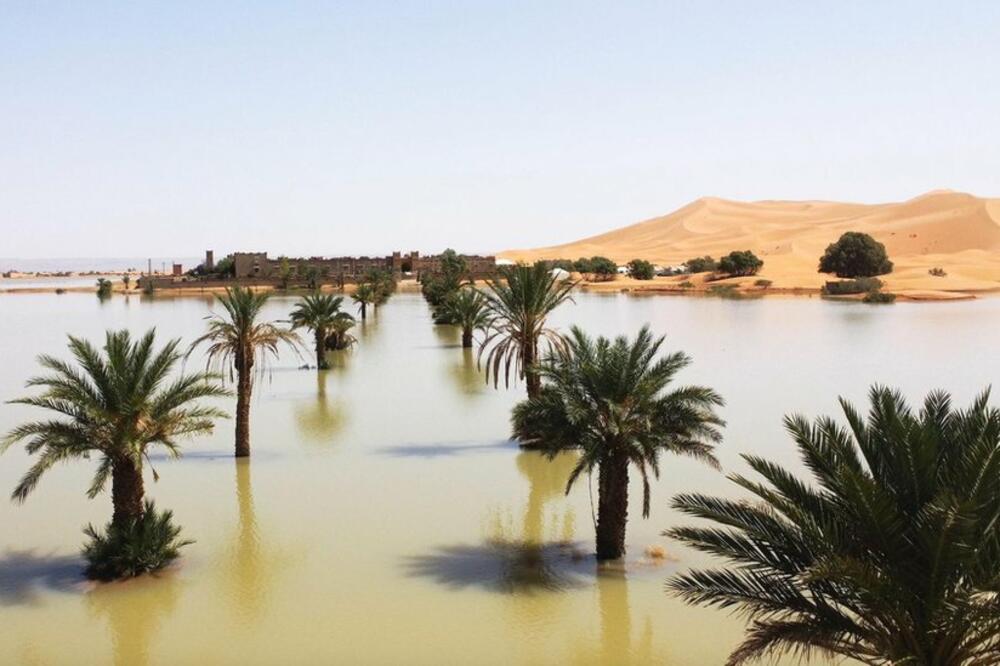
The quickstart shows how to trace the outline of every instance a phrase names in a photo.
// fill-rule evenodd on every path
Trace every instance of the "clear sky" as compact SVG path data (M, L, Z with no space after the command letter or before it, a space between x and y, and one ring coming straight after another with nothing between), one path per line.
M259 249L278 254L386 253L394 249L489 251L567 241L665 213L705 194L740 199L811 198L863 201L901 200L938 187L1000 197L1000 2L774 1L616 3L516 2L61 2L0 0L0 256L193 256L210 247L219 252Z

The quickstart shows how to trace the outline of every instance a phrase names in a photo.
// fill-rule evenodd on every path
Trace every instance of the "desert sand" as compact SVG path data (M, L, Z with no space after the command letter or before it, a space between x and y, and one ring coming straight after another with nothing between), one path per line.
M817 273L818 260L827 246L846 231L866 232L884 244L896 269L882 278L886 289L911 299L942 299L1000 290L1000 199L987 199L960 192L937 190L900 203L864 204L817 201L770 201L742 202L704 197L674 212L593 237L557 246L528 250L512 250L499 253L500 258L523 261L605 255L621 264L638 257L666 266L680 265L689 258L706 255L717 258L733 250L751 249L766 262L758 277L724 280L749 289L757 279L772 280L772 292L815 291L833 277ZM593 286L598 289L634 288L669 291L685 278L666 278L640 284L622 279ZM938 266L946 271L944 278L930 275L928 271ZM695 290L700 289L703 281L694 278Z

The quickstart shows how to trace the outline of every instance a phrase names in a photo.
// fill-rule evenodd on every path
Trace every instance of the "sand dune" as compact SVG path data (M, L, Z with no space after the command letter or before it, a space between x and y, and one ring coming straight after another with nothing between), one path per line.
M751 249L766 262L760 276L772 280L775 288L819 288L829 277L816 272L818 261L826 246L846 231L863 231L884 243L897 269L884 279L887 289L915 296L936 292L970 292L1000 289L1000 199L983 199L966 193L937 190L901 203L861 204L820 201L774 201L740 202L708 197L697 200L673 213L564 245L528 250L514 250L498 253L500 257L528 261L544 258L575 258L600 254L622 263L639 257L664 265L677 265L692 257L706 255L718 257L735 249ZM939 266L948 273L945 277L930 276L928 270Z

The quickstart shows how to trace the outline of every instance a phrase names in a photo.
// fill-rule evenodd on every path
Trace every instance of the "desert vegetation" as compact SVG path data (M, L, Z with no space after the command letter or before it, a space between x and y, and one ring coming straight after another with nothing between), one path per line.
M226 289L226 293L218 296L218 303L223 307L225 314L215 313L208 318L208 331L194 341L188 353L202 344L207 345L208 365L215 364L232 379L235 373L237 403L236 414L235 457L250 456L250 404L255 377L263 372L270 357L276 357L282 344L297 350L301 348L301 340L296 332L278 322L262 320L262 311L269 298L268 294L236 286Z
M712 446L721 439L718 428L723 423L713 410L724 403L719 395L705 387L690 386L667 391L676 374L691 362L682 352L658 357L664 338L655 338L646 326L631 341L624 337L592 339L575 326L562 344L555 348L533 373L544 382L540 389L513 409L513 435L524 445L537 448L552 456L567 449L580 450L580 457L568 479L567 492L583 474L598 469L598 504L596 530L596 553L598 560L618 559L624 555L628 505L629 467L636 466L643 483L642 517L648 517L651 500L649 478L659 476L661 454L670 453L692 456L717 467Z
M655 275L655 267L651 262L641 259L634 259L627 264L628 275L634 279L643 280L652 280Z
M948 393L932 392L917 411L896 391L877 386L870 391L868 416L841 399L845 425L828 418L786 417L785 425L811 478L803 479L776 463L748 454L743 459L762 481L734 474L729 478L753 499L729 499L696 494L679 495L673 506L707 525L671 528L667 534L728 563L719 567L676 575L668 587L691 603L739 611L751 620L744 641L730 656L729 664L742 664L787 653L803 656L844 657L871 664L988 664L1000 661L1000 614L996 594L1000 547L1000 411L989 406L986 391L964 410L955 408Z
M718 272L731 277L740 277L756 275L765 263L750 250L744 250L742 251L734 251L723 257L719 261L717 267Z
M326 357L327 348L340 349L344 348L347 332L354 323L354 319L349 313L342 311L343 297L316 293L303 297L296 305L290 317L293 329L305 328L313 332L314 338L317 368L321 370L329 367Z
M53 412L57 418L26 423L14 429L0 442L0 452L21 441L36 460L11 493L14 500L21 503L33 492L42 476L58 463L97 457L97 467L87 495L91 498L100 495L110 480L113 511L110 523L101 531L90 526L85 531L90 540L84 548L88 576L101 579L129 577L161 568L174 560L185 541L179 539L179 528L173 525L170 512L158 512L152 502L145 502L144 473L152 447L161 447L174 458L181 455L180 440L212 431L215 421L226 416L224 411L199 403L203 399L229 395L212 373L171 374L182 357L177 339L156 350L153 330L136 340L124 331L109 331L100 350L84 339L69 337L70 362L46 355L37 359L48 374L29 379L28 386L42 388L42 393L12 402Z
M595 256L590 258L581 258L573 262L573 269L585 277L588 281L599 282L614 280L617 276L618 268L616 263L607 257L601 256Z
M537 396L541 390L541 379L534 368L540 359L540 341L545 340L551 346L560 346L564 340L557 331L547 326L547 317L557 307L566 301L572 301L571 292L575 284L569 281L560 281L543 265L537 264L533 266L518 265L499 268L498 276L487 281L488 288L481 291L490 325L479 350L479 359L484 359L487 382L492 377L495 387L503 374L505 384L509 387L512 377L525 379L529 397Z
M855 232L845 232L836 242L829 245L819 262L819 273L832 273L842 278L872 277L889 273L893 270L893 264L889 259L884 245L865 233Z

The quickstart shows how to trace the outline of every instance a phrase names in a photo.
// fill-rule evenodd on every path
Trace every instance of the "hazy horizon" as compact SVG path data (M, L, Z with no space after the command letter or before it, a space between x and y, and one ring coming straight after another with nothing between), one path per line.
M802 199L867 202L901 201L943 187L983 196L1000 196L1000 73L988 64L999 57L1000 4L973 1L956 5L900 1L879 3L631 3L608 9L571 3L476 5L411 3L328 6L322 3L138 6L97 3L6 4L0 11L0 127L0 226L3 256L21 258L192 257L211 247L219 257L235 250L263 250L275 255L385 254L393 250L435 252L449 246L471 254L563 243L667 213L703 195L745 200Z

